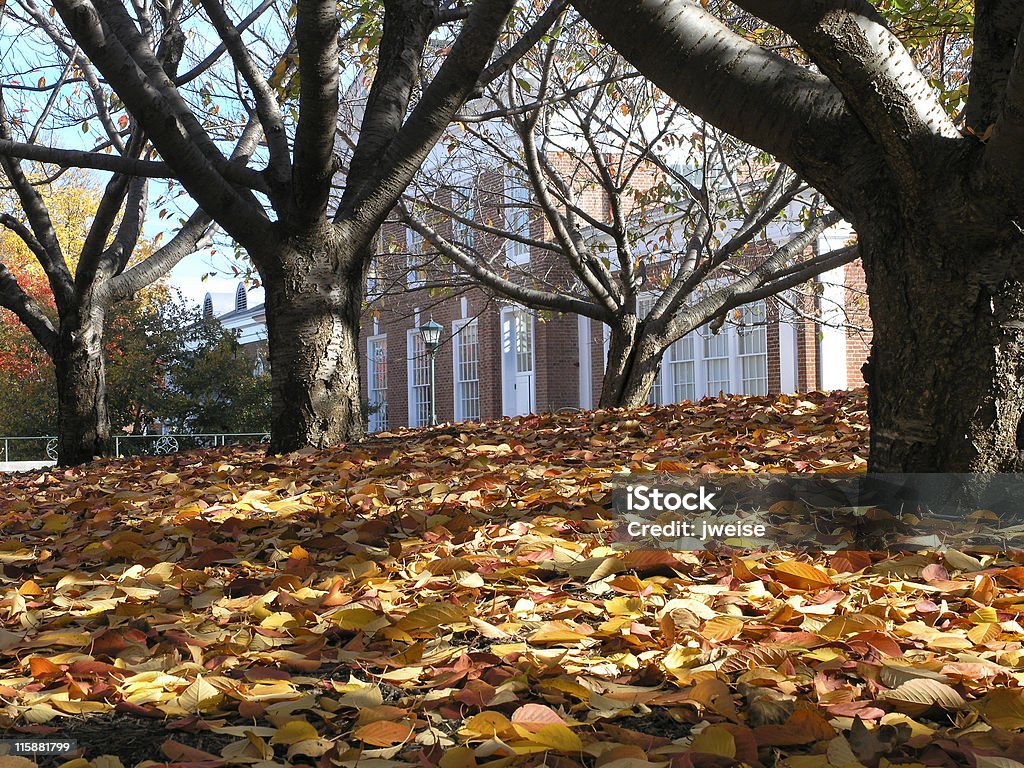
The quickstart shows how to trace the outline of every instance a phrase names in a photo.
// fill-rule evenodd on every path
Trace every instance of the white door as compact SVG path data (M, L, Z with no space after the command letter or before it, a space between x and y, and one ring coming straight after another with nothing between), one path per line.
M534 317L524 309L507 309L502 311L502 357L503 413L507 416L525 415L535 411Z

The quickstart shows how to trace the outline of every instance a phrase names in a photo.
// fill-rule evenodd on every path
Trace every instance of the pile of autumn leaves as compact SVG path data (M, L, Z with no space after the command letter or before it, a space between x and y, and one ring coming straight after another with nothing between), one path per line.
M954 541L942 551L895 555L850 551L821 554L665 551L624 541L610 508L609 481L616 472L840 471L862 469L867 430L863 393L706 401L696 406L524 418L376 437L358 446L272 458L240 448L99 463L83 469L6 479L0 493L0 723L6 734L53 738L74 733L84 716L153 723L153 761L205 768L276 765L475 768L533 765L606 768L968 766L975 768L1024 767L1024 628L1016 620L1024 605L1024 569L1003 551L976 552ZM120 761L100 739L67 765L116 768ZM198 732L217 748L190 746Z

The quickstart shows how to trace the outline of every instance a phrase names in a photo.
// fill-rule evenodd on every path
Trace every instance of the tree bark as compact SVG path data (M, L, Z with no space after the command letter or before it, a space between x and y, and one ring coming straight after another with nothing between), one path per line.
M330 224L325 223L314 232L300 237L290 237L279 249L280 272L264 275L272 386L271 453L285 453L309 446L321 448L358 439L364 435L360 396L359 367L359 331L364 261L351 253Z
M943 212L914 222L903 221L895 231L861 233L874 333L870 359L865 372L869 387L870 469L877 472L976 472L1021 471L1024 463L1024 237L1008 226L1000 234L994 226L978 233L978 201L966 211L935 204L931 210Z
M54 357L58 402L58 454L57 461L60 466L72 466L110 455L110 429L106 390L105 357L103 349L103 330L105 311L95 302L83 302L78 309L61 318L59 333Z
M648 334L634 316L626 316L620 324L612 327L609 343L608 359L603 378L599 406L603 408L623 407L636 408L646 404L652 387L657 377L665 346Z

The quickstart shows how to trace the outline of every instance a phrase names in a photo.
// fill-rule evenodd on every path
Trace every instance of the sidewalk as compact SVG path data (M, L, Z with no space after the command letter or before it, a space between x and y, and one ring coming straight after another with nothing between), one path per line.
M52 466L56 463L52 461L17 461L13 462L0 462L0 473L18 472L36 470Z

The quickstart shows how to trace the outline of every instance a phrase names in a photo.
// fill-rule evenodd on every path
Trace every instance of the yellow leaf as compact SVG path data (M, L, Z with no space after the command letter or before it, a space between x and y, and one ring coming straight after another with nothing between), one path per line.
M690 748L696 752L710 754L728 758L736 758L736 748L734 736L726 729L720 726L713 725L706 728L694 737Z
M583 748L580 738L565 725L554 723L545 725L535 732L521 727L516 729L524 738L533 743L548 749L565 753L580 752Z
M441 759L439 764L441 768L476 768L477 764L474 751L467 747L454 747L456 748L446 750Z
M536 644L551 644L574 643L587 639L586 635L576 631L563 622L559 621L547 622L528 637L529 642Z
M466 720L459 732L462 736L472 739L490 739L496 737L507 736L515 733L512 723L504 714L496 711L489 710L473 716Z
M293 720L279 727L270 741L271 744L281 744L292 745L302 741L313 739L317 739L319 735L315 727L303 720Z
M773 566L776 577L782 583L794 588L804 590L816 590L831 586L835 584L826 572L815 566L798 561L784 561Z
M401 723L381 720L372 722L357 728L352 732L354 736L365 743L373 746L390 747L407 741L413 732L412 726L406 722Z
M719 616L707 621L701 631L701 635L707 639L718 642L725 642L734 638L741 633L744 625L742 620L737 617L731 616Z
M643 614L643 603L642 599L634 597L619 597L604 601L604 605L608 614L612 616L638 616Z
M223 698L223 693L200 676L176 698L175 703L187 712L196 713L213 709L218 705Z
M992 641L999 637L1001 630L999 623L981 623L971 628L967 633L968 638L976 645L980 645Z
M395 627L406 632L413 630L429 630L441 626L464 621L468 613L465 608L449 603L433 603L416 608L397 622Z
M163 486L180 483L180 479L178 475L174 473L164 473L157 482L158 486Z
M986 606L976 610L968 617L971 622L978 625L985 624L998 623L998 616L994 607Z

